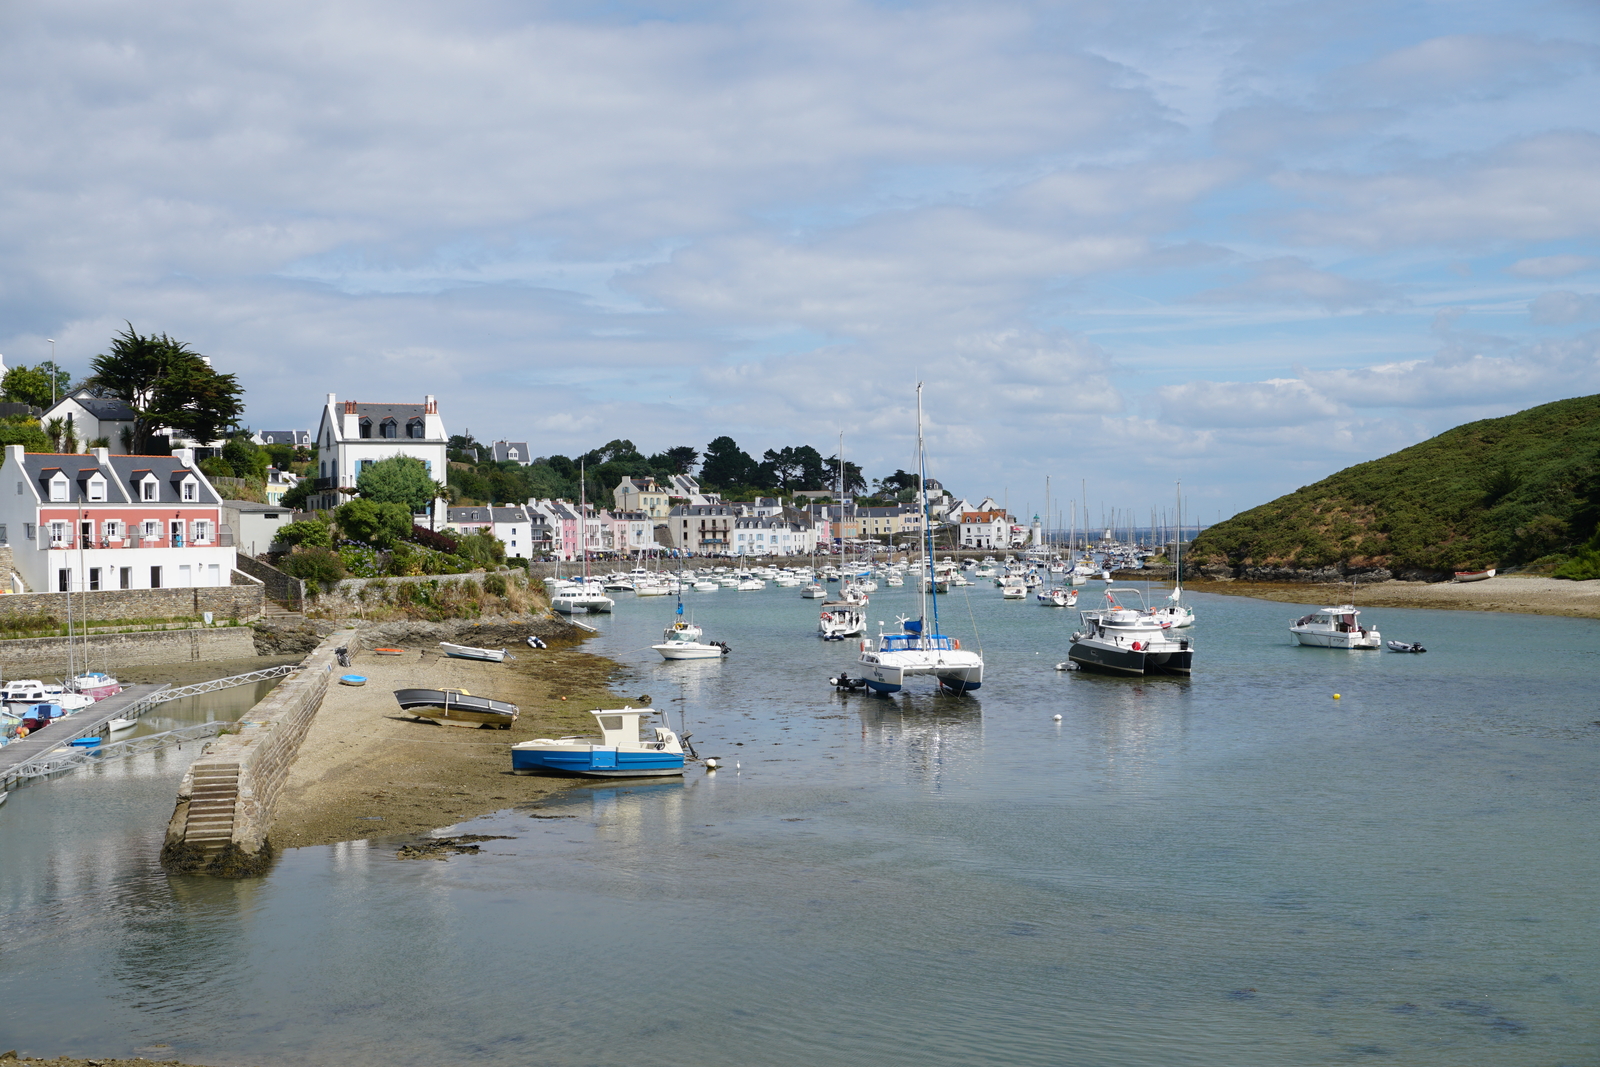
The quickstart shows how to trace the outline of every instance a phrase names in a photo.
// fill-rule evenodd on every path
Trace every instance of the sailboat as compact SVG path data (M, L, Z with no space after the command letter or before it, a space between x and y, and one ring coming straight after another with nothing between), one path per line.
M1181 548L1183 528L1181 514L1181 481L1178 485L1177 516L1178 520L1176 537L1174 543L1175 580L1173 592L1167 597L1168 604L1150 609L1150 614L1159 621L1175 628L1185 628L1193 625L1195 616L1192 608L1181 603L1182 590L1181 585Z
M895 693L902 689L907 677L931 674L946 691L964 693L978 689L982 685L984 661L981 652L961 649L959 640L942 634L939 629L938 592L934 589L932 537L928 511L922 419L922 385L919 381L916 390L917 404L918 482L923 526L925 581L922 591L922 615L916 619L900 617L901 633L880 632L876 640L862 640L858 662L864 684L878 693Z
M601 584L590 579L587 550L587 520L586 483L583 460L580 460L580 506L577 517L579 542L582 552L582 578L579 584L559 589L551 598L551 605L554 610L567 614L610 612L616 602L605 594Z

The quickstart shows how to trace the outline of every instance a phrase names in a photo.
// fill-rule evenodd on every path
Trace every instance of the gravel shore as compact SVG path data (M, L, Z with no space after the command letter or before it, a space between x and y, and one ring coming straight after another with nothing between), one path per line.
M332 684L287 780L269 838L280 849L429 831L572 787L573 779L510 774L509 746L527 739L597 732L589 710L628 703L607 688L617 665L581 649L578 631L558 622L543 620L466 628L425 624L380 630L373 644L404 648L401 656L379 656L367 650L353 657L351 671L369 678L363 688ZM452 688L517 704L521 714L510 730L463 728L416 720L398 709L392 690L409 687ZM448 638L479 647L508 648L516 659L500 664L444 657L437 642ZM531 649L523 641L532 628L543 632L549 648Z
M1394 581L1357 585L1355 596L1358 606L1420 608L1538 614L1600 619L1600 581L1577 582L1521 575L1501 575L1484 581L1464 583L1449 582L1429 583ZM1347 603L1352 593L1349 584L1264 583L1237 581L1185 581L1186 590L1249 597L1296 604L1319 605Z

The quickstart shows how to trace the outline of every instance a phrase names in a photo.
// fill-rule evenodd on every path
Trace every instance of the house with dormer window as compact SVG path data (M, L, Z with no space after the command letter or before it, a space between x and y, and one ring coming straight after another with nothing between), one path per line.
M11 547L15 570L31 591L82 591L230 585L236 560L232 541L223 528L220 497L195 463L192 449L176 449L171 456L114 456L106 447L79 454L26 453L21 445L6 446L0 479L0 545Z
M370 403L351 400L340 401L329 392L314 443L319 451L315 490L307 506L314 509L332 509L354 496L360 472L375 462L403 454L422 461L431 478L442 484L447 481L447 432L439 415L435 398L429 394L421 404Z

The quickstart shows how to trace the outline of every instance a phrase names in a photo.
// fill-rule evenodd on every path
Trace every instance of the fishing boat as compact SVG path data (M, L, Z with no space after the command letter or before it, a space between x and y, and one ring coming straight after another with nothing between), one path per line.
M823 640L841 640L863 634L866 628L866 616L859 605L843 602L825 602L819 617L818 634Z
M642 722L653 713L648 710L625 707L621 709L592 711L602 732L598 743L592 738L575 736L556 739L535 739L511 746L512 773L522 775L546 773L592 777L657 777L682 775L684 768L684 749L677 735L665 726L645 727Z
M1458 583L1474 582L1486 580L1496 575L1496 569L1491 568L1486 570L1464 571L1455 571L1453 580Z
M464 726L488 725L508 729L518 716L519 710L516 704L473 695L466 690L410 688L395 690L394 694L401 709L420 719L428 719L449 725Z
M1077 589L1064 589L1057 587L1048 589L1040 588L1036 593L1036 599L1042 606L1068 608L1076 606L1078 595Z
M440 648L450 657L493 662L503 662L507 653L504 648L496 650L456 644L445 642L439 642Z
M1296 643L1303 646L1358 650L1376 650L1382 647L1381 635L1377 629L1362 627L1359 622L1360 611L1350 604L1324 607L1295 621L1290 627L1291 636Z
M1083 628L1072 635L1067 661L1085 670L1126 675L1165 674L1187 675L1191 673L1193 653L1192 643L1188 637L1173 637L1170 625L1155 618L1144 606L1142 593L1137 589L1126 587L1108 587L1104 595L1105 602L1102 608L1080 612Z
M918 488L922 519L924 556L921 618L912 619L904 616L897 620L901 628L899 633L880 632L876 640L861 640L858 664L863 676L858 681L879 694L900 692L909 677L933 676L944 690L963 694L980 688L983 680L984 659L980 652L961 649L959 640L939 632L938 595L926 486L922 415L922 383L917 383Z
M704 642L702 628L695 624L692 619L685 620L680 581L676 609L676 618L673 624L664 630L662 643L650 646L667 661L684 660L719 659L731 651L724 642Z

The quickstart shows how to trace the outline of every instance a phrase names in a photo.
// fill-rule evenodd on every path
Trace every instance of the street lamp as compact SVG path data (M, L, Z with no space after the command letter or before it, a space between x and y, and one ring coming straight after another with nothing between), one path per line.
M56 340L46 338L51 345L51 357L50 361L51 371L52 399L52 407L54 407L56 402L56 372L55 350Z

